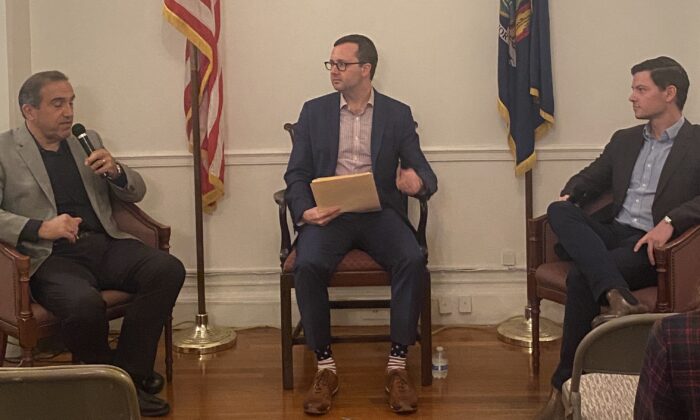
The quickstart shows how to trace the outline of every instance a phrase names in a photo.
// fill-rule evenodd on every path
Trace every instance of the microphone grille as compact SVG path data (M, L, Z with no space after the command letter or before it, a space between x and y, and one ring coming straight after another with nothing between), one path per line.
M85 128L82 124L78 123L77 123L73 125L71 130L73 135L76 137L78 137L86 133L86 129Z

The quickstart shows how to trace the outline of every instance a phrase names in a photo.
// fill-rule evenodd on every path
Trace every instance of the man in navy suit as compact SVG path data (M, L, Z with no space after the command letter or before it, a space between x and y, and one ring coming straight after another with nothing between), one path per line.
M298 230L297 255L294 269L296 294L307 343L317 356L318 370L304 403L306 413L323 414L330 410L332 396L338 391L338 381L330 344L330 318L327 284L337 265L347 251L356 247L365 251L392 274L391 334L392 344L386 374L386 388L391 408L398 412L411 412L417 410L417 395L406 371L407 347L415 343L418 319L422 302L422 281L426 262L408 219L403 195L432 195L437 189L437 179L421 150L410 107L373 90L372 83L378 60L376 48L370 39L361 35L347 35L336 41L329 60L325 64L330 73L331 82L337 92L308 101L304 105L295 129L295 140L285 176L287 187L285 195L294 223ZM382 209L378 212L341 214L339 208L321 209L316 206L310 187L311 180L320 177L368 172L373 173Z
M549 222L559 241L559 254L571 258L573 265L567 275L567 290L560 361L552 377L552 393L549 401L537 419L564 419L561 391L562 386L571 376L576 349L583 338L592 328L608 320L629 314L645 312L651 309L638 301L631 291L655 285L657 280L653 247L662 246L700 221L700 126L692 124L685 119L682 112L690 85L688 75L681 65L671 58L663 56L647 60L632 67L632 91L629 98L636 118L649 121L645 124L617 131L600 156L587 167L571 178L561 192L559 199L548 207ZM612 191L613 203L589 217L578 207L605 192Z

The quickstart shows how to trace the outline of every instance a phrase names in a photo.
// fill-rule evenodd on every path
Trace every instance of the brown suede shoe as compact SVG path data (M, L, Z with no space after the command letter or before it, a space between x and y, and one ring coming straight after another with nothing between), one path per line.
M407 371L404 369L393 369L387 371L386 378L386 387L385 389L388 394L388 402L391 409L397 413L409 413L417 411L418 399L416 390L411 381Z
M545 406L535 418L535 420L565 420L565 410L562 399L561 391L553 388L550 395L550 398Z
M591 324L593 329L595 328L603 323L622 316L633 314L647 313L649 310L646 306L640 303L634 305L628 302L617 289L611 289L605 294L609 304L608 310L604 313L602 313L594 318Z
M306 395L303 404L304 411L309 414L325 414L329 412L331 408L332 397L338 392L338 376L329 369L320 369L315 376L313 382Z

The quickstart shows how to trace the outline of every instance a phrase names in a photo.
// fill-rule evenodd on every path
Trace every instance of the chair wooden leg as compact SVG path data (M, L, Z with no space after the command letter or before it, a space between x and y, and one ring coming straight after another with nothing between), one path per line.
M8 337L5 333L1 332L0 333L0 366L1 368L4 364L8 342Z
M421 341L421 382L423 386L428 386L432 384L432 342L431 309L431 286L430 273L426 271L426 277L424 291L424 300L420 319Z
M531 308L530 315L531 313L532 333L532 369L534 374L539 374L540 358L539 326L540 316L540 305L541 299L536 298L531 301Z
M280 284L281 333L282 357L283 389L293 389L293 363L292 340L291 288L285 279L281 279Z
M20 361L18 366L21 367L34 367L33 347L29 348L23 347L21 347L21 353L22 353Z
M173 371L173 340L172 321L173 319L171 314L166 321L164 330L165 346L165 355L166 375L166 379L168 383L172 383Z

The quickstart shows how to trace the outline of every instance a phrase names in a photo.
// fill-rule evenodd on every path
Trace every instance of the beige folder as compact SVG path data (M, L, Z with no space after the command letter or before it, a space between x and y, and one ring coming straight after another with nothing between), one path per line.
M354 212L368 212L381 210L377 192L372 173L369 172L355 174L319 178L312 180L311 187L316 203L319 208L341 207L341 213Z

